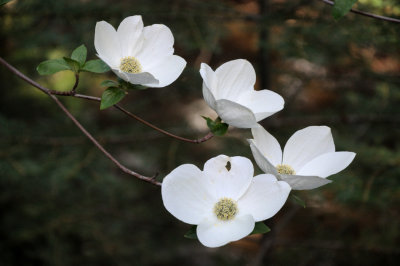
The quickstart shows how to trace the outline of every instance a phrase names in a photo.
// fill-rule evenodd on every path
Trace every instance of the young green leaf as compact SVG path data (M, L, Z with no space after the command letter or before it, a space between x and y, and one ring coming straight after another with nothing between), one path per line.
M100 85L103 87L117 87L119 86L118 82L111 80L106 80L102 81Z
M124 98L126 94L126 91L118 87L110 87L104 91L102 95L101 100L100 109L102 110L112 106L115 104L116 104Z
M269 227L262 222L257 222L256 221L255 226L253 230L250 234L250 235L255 234L262 234L270 232L272 230Z
M295 203L303 207L304 208L306 208L306 205L304 200L303 200L299 197L293 194L292 193L291 197Z
M95 59L97 60L91 60L86 62L81 69L81 71L84 71L96 73L102 73L106 72L110 70L110 67L101 60L99 59Z
M215 120L209 119L211 118L205 117L203 116L207 123L207 125L212 133L217 136L222 136L227 132L229 125L225 123L222 123L220 119L218 118Z
M71 59L75 60L75 61L79 62L80 66L83 66L85 63L87 55L87 50L85 46L85 45L82 44L82 45L78 47L73 51L71 55Z
M337 20L341 18L349 12L352 7L357 1L358 0L335 0L334 5L332 11L332 16Z
M144 90L150 88L139 84L134 84L128 83L129 85L125 88L132 90Z
M68 63L63 59L52 59L43 62L38 65L36 69L40 75L48 75L56 73L60 71L67 70L72 70Z
M73 59L65 57L62 58L67 62L67 63L70 67L70 69L76 73L78 73L80 70L80 66L79 62Z
M4 5L13 0L0 0L0 6Z
M120 78L118 78L118 81L121 87L122 87L129 90L143 90L149 88L138 84L132 84Z
M196 231L197 227L198 226L194 225L185 233L184 237L190 239L198 239Z

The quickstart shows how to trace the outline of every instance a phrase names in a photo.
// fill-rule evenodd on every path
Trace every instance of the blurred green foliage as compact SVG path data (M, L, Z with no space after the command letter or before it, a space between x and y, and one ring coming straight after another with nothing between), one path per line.
M141 14L145 24L164 23L174 32L176 53L188 60L188 66L178 80L168 88L131 91L121 103L134 113L163 128L184 136L202 136L189 122L186 109L202 98L198 61L203 61L215 68L229 59L246 58L258 69L258 85L265 76L263 69L269 73L269 88L281 94L286 100L285 110L263 121L264 125L282 144L298 129L311 125L327 125L332 128L337 150L355 151L358 155L349 168L333 177L333 183L316 190L295 193L307 203L304 209L290 202L272 219L265 222L273 230L262 238L252 238L218 249L206 249L196 241L185 239L182 235L191 227L174 219L162 206L159 188L141 182L121 172L83 136L47 96L19 80L4 68L0 67L1 92L0 101L0 240L0 265L243 265L259 259L263 265L397 265L399 260L400 150L400 29L398 25L349 14L337 22L331 16L331 7L319 1L290 0L284 1L267 1L267 8L260 16L257 1L220 1L180 0L158 1L65 0L53 1L15 0L0 8L0 55L23 72L49 88L67 91L74 83L73 74L66 71L42 78L34 69L44 60L68 56L75 47L84 43L88 49L88 60L96 59L93 43L95 21L105 20L116 26L128 15ZM230 130L226 137L213 139L200 145L182 143L159 134L114 110L99 111L99 104L72 98L61 98L68 108L123 164L148 176L160 171L161 178L181 163L192 163L201 167L206 160L219 154L252 156L245 139L251 137L247 130ZM396 1L360 0L356 6L361 10L394 16L400 16L400 4ZM105 79L116 79L112 74L102 75L82 73L78 92L98 96L104 91L99 84ZM268 50L267 65L260 65L260 49ZM267 40L257 38L264 28L270 33ZM198 117L208 115L199 110Z

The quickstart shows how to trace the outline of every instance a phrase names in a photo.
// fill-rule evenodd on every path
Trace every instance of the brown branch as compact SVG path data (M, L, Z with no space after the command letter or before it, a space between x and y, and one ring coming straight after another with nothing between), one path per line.
M164 134L168 136L185 142L197 144L208 141L210 139L215 136L211 132L199 139L190 139L175 135L160 128L130 112L118 104L112 106L119 110L127 115L132 118L159 132ZM82 99L101 102L101 98L93 96L75 93L75 89L80 76L76 76L76 81L74 88L70 91L64 92L56 91L41 87L44 89L44 92L61 96L71 96ZM40 85L32 81L35 84L29 83L36 87ZM26 81L28 80L23 79Z
M206 141L212 138L214 135L210 132L205 136L203 138L197 139L190 139L175 135L160 128L159 128L143 119L130 112L118 104L117 103L114 107L127 115L132 118L144 124L149 127L153 128L153 129L162 133L168 136L185 142L198 144ZM100 102L102 98L86 95L80 94L71 95L74 97L80 98L88 100L96 101Z
M75 73L75 83L72 89L71 88L71 92L73 92L75 94L76 89L79 83L79 73Z
M382 20L395 23L400 23L400 19L397 19L389 17L378 15L371 13L366 12L355 9L351 9L350 12L365 16L380 20ZM334 2L329 0L319 0L327 4L333 6L334 4Z
M48 95L59 107L86 136L94 143L97 148L101 151L113 162L124 172L130 175L134 176L139 179L159 186L162 184L154 179L157 174L152 177L143 176L131 170L124 166L108 152L104 148L76 119L65 107L58 99L56 96L52 95L51 90L48 89L42 86L23 74L18 70L11 65L2 58L0 56L0 63L8 69L14 74L29 84L37 88Z

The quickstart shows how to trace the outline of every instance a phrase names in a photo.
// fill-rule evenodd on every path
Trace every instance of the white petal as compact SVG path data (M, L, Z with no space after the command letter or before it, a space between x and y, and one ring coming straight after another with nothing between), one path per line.
M216 76L214 72L207 64L203 63L202 62L200 70L200 74L203 80L203 96L206 102L209 106L211 108L214 110L216 109L216 100L213 91L215 91L217 84L217 80Z
M104 21L96 22L95 33L95 48L100 58L101 58L112 68L118 67L120 63L121 55L121 49L119 40L116 32L114 28L108 23Z
M198 225L197 230L197 235L199 240L203 245L211 248L218 247L222 246L232 241L236 241L247 236L253 231L255 224L253 217L250 215L241 215L243 216L236 217L230 221L221 221L216 218L204 221Z
M120 65L119 61L120 62L119 60L117 65L114 63L113 65L111 60L110 62L109 59L101 56L98 54L96 55L112 69L117 71L118 73L119 69L119 63Z
M172 55L174 51L173 46L174 42L174 38L171 31L167 26L160 24L155 24L153 25L144 27L143 32L143 44L142 48L137 55L137 57L143 68L143 71L146 71L151 68L158 64L166 57Z
M213 95L218 99L228 99L234 101L238 99L240 94L246 91L252 91L256 80L256 76L255 71L252 65L247 60L241 59L230 61L220 66L215 72L218 78L217 90Z
M293 190L307 190L314 189L332 182L332 181L327 179L315 176L311 176L291 175L280 175L280 179L286 182L290 185Z
M255 117L251 110L237 103L233 102L229 100L222 99L216 101L216 111L222 120L228 124L240 128L251 128L257 126L257 122Z
M200 71L199 71L204 83L205 83L212 93L213 93L217 85L217 78L214 71L206 64L205 63L201 63Z
M216 197L218 199L225 197L231 198L236 201L248 188L253 178L254 170L253 166L250 160L244 157L237 156L233 157L229 157L225 155L220 155L207 161L204 166L204 175L209 179ZM230 171L226 167L229 161L230 165Z
M153 87L164 87L169 85L173 82L179 77L186 65L186 61L182 57L175 55L170 55L162 60L161 62L148 70L148 72L152 74L158 81L159 79L159 84L155 85L156 84L145 84L146 86Z
M286 182L277 180L276 177L270 174L262 174L254 177L252 183L246 193L240 198L238 202L238 206L239 212L247 213L251 214L256 222L264 220L269 218L275 215L283 206L286 201L288 196L291 189L289 185Z
M264 156L272 163L275 167L282 162L282 151L281 147L279 143L270 133L265 130L262 126L258 125L258 126L251 129L255 144L262 154Z
M120 24L117 31L117 34L120 41L122 55L123 57L130 56L135 56L142 46L143 39L141 37L143 29L143 22L141 16L137 15L138 16L131 16L124 19Z
M353 160L356 154L352 152L332 152L330 153L326 153L319 156L315 158L311 161L306 164L297 174L300 175L310 175L317 176L325 178L329 176L337 173L341 171L347 167Z
M237 102L249 108L255 114L257 122L283 109L284 105L284 99L278 94L272 91L268 90L263 90L257 91L251 90L253 91L248 91L240 94L239 98Z
M283 164L287 164L291 166L297 173L304 165L316 157L322 154L335 151L335 148L330 128L326 126L310 126L294 133L287 142L284 149L283 156Z
M247 141L249 141L250 147L254 158L256 162L259 167L263 172L268 174L272 174L276 176L278 175L278 173L275 166L265 157L258 147L257 145L256 147L254 140L250 139Z
M202 90L204 99L206 103L207 103L209 107L215 111L216 109L216 101L213 95L208 87L204 81L203 83Z
M150 73L146 72L136 73L137 74L123 72L116 69L112 69L113 72L122 79L132 84L136 84L150 86L150 84L157 85L159 81Z
M213 207L216 201L208 190L209 187L208 180L196 166L190 164L186 164L178 167L165 177L162 183L161 194L162 192L162 198L165 208L174 216L178 219L186 223L193 224L198 224L212 214Z

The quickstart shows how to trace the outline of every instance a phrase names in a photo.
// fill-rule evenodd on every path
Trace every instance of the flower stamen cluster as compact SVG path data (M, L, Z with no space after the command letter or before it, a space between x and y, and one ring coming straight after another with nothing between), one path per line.
M226 221L233 219L236 215L238 210L236 202L229 198L224 197L214 205L214 212L216 216L219 220Z
M127 73L138 73L142 72L142 67L140 63L135 57L131 56L126 56L128 57L123 57L121 60L120 66L120 70Z
M289 165L285 164L278 164L276 167L278 173L280 174L291 175L295 175L295 172L293 168Z

